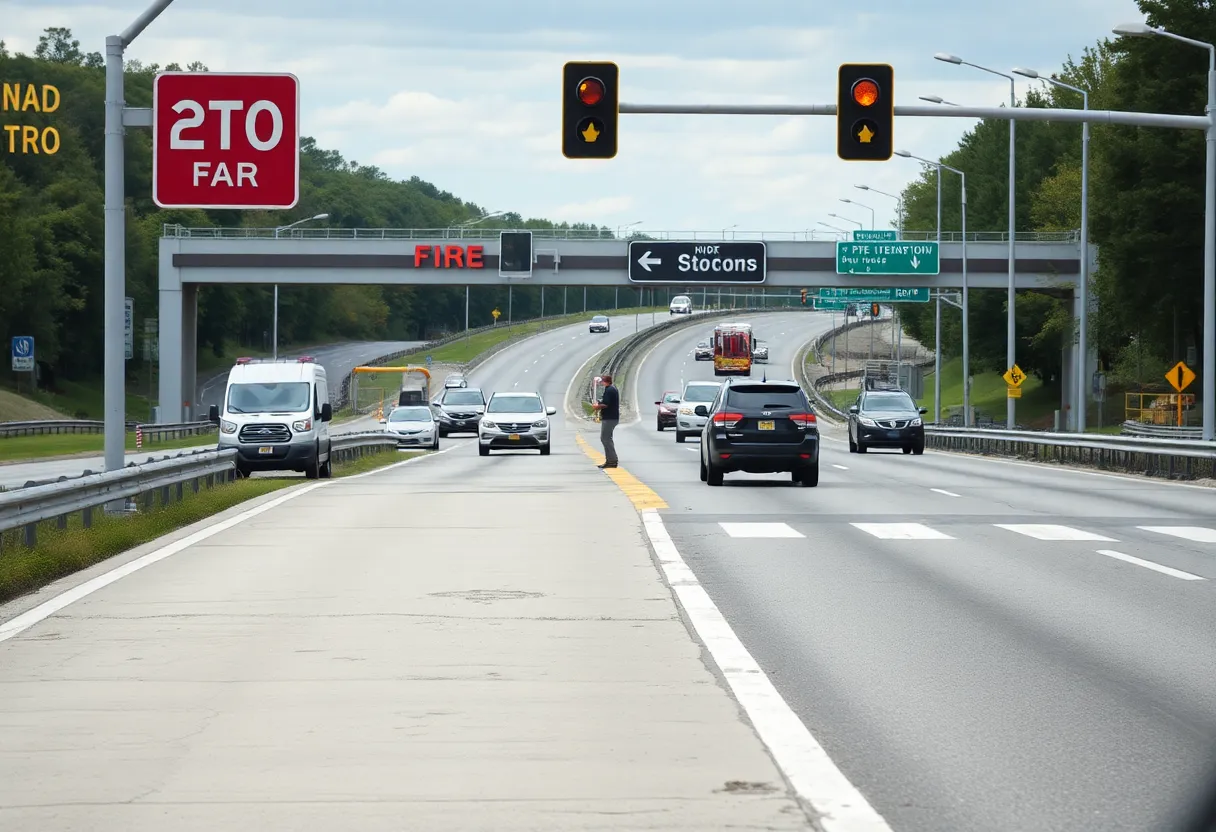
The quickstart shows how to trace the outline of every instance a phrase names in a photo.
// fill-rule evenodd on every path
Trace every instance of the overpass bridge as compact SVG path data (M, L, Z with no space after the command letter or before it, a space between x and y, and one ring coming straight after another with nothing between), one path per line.
M434 285L633 286L628 273L629 240L716 242L764 241L767 253L765 286L784 289L852 286L962 288L964 242L958 232L943 234L938 276L837 275L835 242L848 239L847 235L812 232L641 232L620 240L605 230L533 229L533 270L527 275L500 275L500 229L326 229L192 228L166 224L159 246L160 399L162 420L171 421L196 416L194 403L185 398L195 387L198 287L205 284L339 284ZM1016 287L1051 292L1071 298L1080 272L1080 238L1076 232L1018 234L1015 243ZM1008 283L1008 236L998 232L968 232L965 240L969 288L1005 288ZM903 241L936 239L935 233L904 232ZM690 289L701 284L646 284ZM1098 247L1090 245L1091 256L1096 264Z

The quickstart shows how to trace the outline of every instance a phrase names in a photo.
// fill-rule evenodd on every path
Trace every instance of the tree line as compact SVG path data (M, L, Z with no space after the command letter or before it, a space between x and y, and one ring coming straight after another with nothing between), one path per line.
M33 335L43 374L86 379L102 371L104 66L101 54L83 52L69 29L47 28L33 55L12 54L0 40L0 287L0 329L6 336ZM301 199L290 212L162 210L152 201L152 131L131 129L126 137L127 292L134 304L135 370L141 363L144 319L158 316L158 242L166 223L192 227L275 227L326 212L329 226L348 228L446 228L486 216L483 209L416 177L397 182L375 166L358 164L306 137L301 140ZM377 286L286 286L280 288L279 343L308 344L336 340L425 339L464 328L465 287ZM232 349L265 350L272 326L274 290L269 286L204 286L200 292L198 319L199 350L221 355ZM495 307L508 319L507 287L472 287L469 305L470 327L489 325ZM587 236L613 236L608 229L588 224L559 224L509 213L478 223L481 228L571 229ZM126 66L126 100L130 107L151 107L153 78L163 68L130 60ZM538 316L541 304L537 287L515 287L509 300L514 321ZM617 297L612 288L589 289L590 308L610 308ZM546 315L562 311L562 291L549 290L545 299ZM569 311L582 310L582 291L569 291ZM635 294L621 293L621 306L635 305ZM186 71L207 71L196 61ZM165 71L182 71L181 65L170 64Z
M1090 240L1099 247L1099 262L1089 285L1098 310L1091 315L1090 342L1096 346L1101 364L1115 384L1127 387L1159 384L1164 371L1190 353L1201 355L1204 181L1204 138L1202 131L1092 124L1089 169ZM1053 77L1089 92L1090 109L1199 114L1206 105L1207 52L1160 37L1104 39L1067 59ZM1077 231L1080 227L1082 125L1021 121L1016 128L1016 228L1020 231ZM963 136L956 149L939 160L967 173L967 229L984 231L1008 228L1008 121L984 120ZM1015 311L1018 365L1050 383L1058 383L1063 345L1075 339L1075 324L1060 298L1041 292L1019 292ZM1006 358L1006 294L1004 289L972 291L970 329L973 372L1004 369ZM1206 0L1137 0L1149 24L1199 40L1216 42L1216 21ZM936 229L937 169L928 167L903 190L906 229L931 232ZM1053 85L1029 90L1019 106L1082 109L1082 95ZM960 178L945 170L942 191L942 231L961 230ZM908 304L900 308L907 332L928 345L934 344L934 309ZM961 354L961 315L944 306L942 344L946 355Z

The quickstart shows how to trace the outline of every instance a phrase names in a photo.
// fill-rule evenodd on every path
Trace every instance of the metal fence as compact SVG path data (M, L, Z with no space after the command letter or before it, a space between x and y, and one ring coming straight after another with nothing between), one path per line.
M138 508L141 501L145 509L182 500L187 489L193 493L236 478L235 449L196 451L130 465L120 470L97 473L86 472L79 477L25 487L0 494L0 533L23 528L23 542L26 547L36 546L38 524L53 520L60 529L66 529L70 516L80 514L84 528L91 528L96 510L112 502L125 501L129 507ZM331 452L336 462L348 461L373 453L397 450L397 439L380 432L358 432L333 436Z
M355 240L468 239L496 239L503 230L531 230L535 239L546 240L568 239L572 240L711 241L828 242L851 239L851 235L836 232L737 230L726 231L682 230L635 231L619 236L611 228L587 229L511 229L488 227L409 229L375 228L297 228L281 231L274 228L192 227L164 223L161 235L166 238L214 239ZM1019 242L1077 243L1080 239L1078 231L1058 232L1018 232L1014 239ZM1008 240L1008 231L968 231L966 235L967 242L1003 242ZM901 239L913 241L937 240L937 231L904 231ZM948 243L962 242L961 232L942 232L941 241Z
M1144 423L1133 420L1123 422L1121 429L1122 435L1178 439L1197 440L1202 439L1202 427L1179 427L1171 425L1161 425Z
M0 422L0 438L23 436L81 434L100 434L104 432L104 422L93 420L34 420L22 421ZM179 438L210 433L216 430L216 425L205 421L180 423L146 424L127 422L125 428L127 432L135 432L137 427L141 429L145 439L162 440L168 438Z

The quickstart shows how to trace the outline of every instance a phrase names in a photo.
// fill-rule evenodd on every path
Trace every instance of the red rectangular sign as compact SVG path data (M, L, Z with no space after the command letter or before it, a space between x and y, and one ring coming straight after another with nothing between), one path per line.
M153 100L153 199L160 208L243 209L289 209L299 201L299 80L292 74L165 72L155 76Z

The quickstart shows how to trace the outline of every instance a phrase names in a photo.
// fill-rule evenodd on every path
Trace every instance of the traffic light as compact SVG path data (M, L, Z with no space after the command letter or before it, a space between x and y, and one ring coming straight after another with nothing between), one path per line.
M805 288L801 290L801 301L802 305L806 305L807 301L808 292Z
M567 62L563 69L562 104L562 150L564 157L572 159L611 159L617 155L619 103L619 67L613 62Z
M888 64L844 64L839 67L837 113L838 157L847 161L888 161L893 154L894 88L894 70Z
M881 308L879 303L872 303L871 308L871 317L876 318L880 317Z

